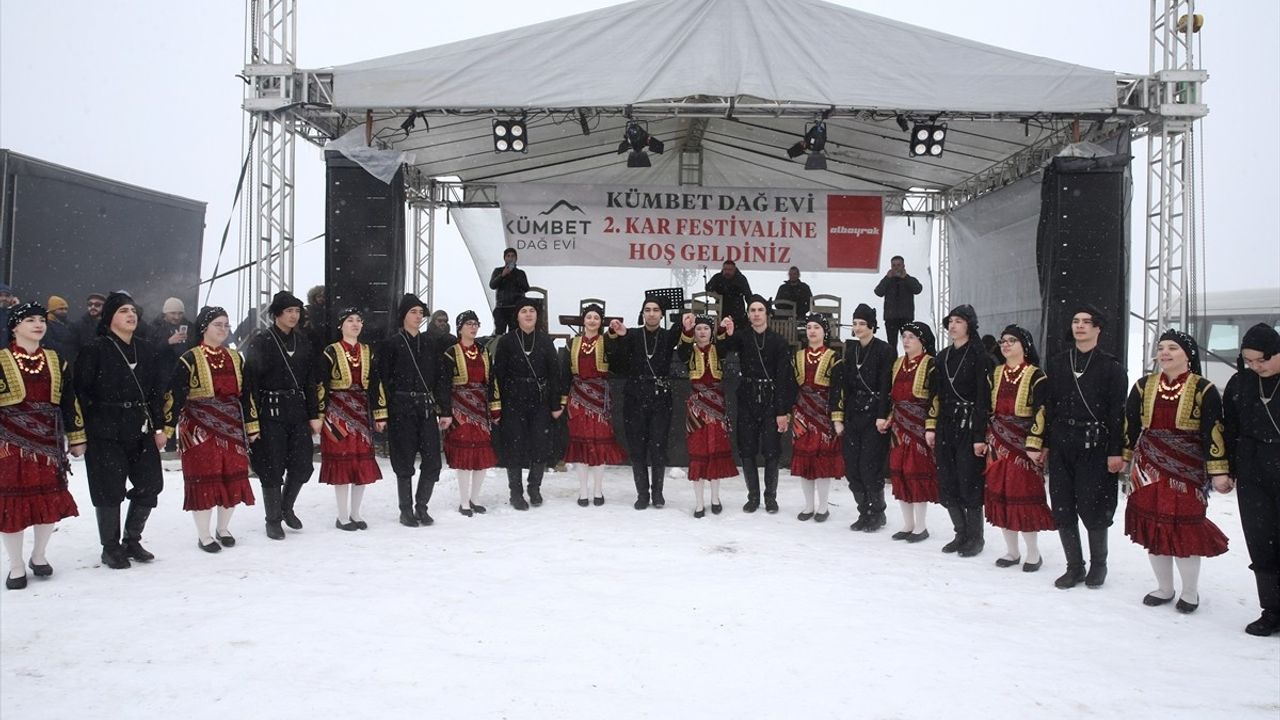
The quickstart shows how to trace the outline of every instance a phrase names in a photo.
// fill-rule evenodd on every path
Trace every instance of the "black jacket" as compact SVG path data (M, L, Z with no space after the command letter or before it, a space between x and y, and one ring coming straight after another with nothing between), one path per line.
M306 335L297 328L286 335L274 326L254 332L243 353L245 358L244 373L246 387L253 392L261 420L293 423L319 418L318 396L315 390L317 383L315 376L316 355Z
M884 298L883 320L909 321L914 319L914 296L922 292L922 286L920 282L909 274L904 277L884 277L873 290L876 295Z
M523 299L530 286L525 272L517 267L511 273L504 277L501 275L506 266L501 266L494 269L488 286L495 291L496 307L511 307Z
M549 335L537 330L529 334L517 329L500 337L496 342L492 366L495 385L494 397L501 405L503 414L526 412L541 403L551 412L560 409L561 388L560 365L557 352ZM524 349L530 349L529 355L525 354Z
M949 345L937 355L930 385L930 408L925 428L931 430L945 424L954 427L966 416L976 442L985 442L985 433L991 405L990 380L993 370L992 360L978 339L973 337L961 349Z
M1050 358L1045 368L1047 392L1045 400L1046 432L1044 447L1053 445L1055 425L1061 432L1070 420L1079 423L1097 421L1104 424L1107 433L1106 444L1108 456L1120 456L1123 449L1124 413L1128 382L1124 369L1115 358L1098 348L1086 353L1080 353L1071 348ZM1083 371L1077 385L1073 370Z
M96 336L93 342L81 348L74 370L76 395L84 412L87 435L91 439L130 442L163 428L163 403L164 389L160 383L159 369L151 346L136 337L126 344L113 334ZM136 363L131 373L128 363Z
M843 356L834 369L830 406L834 419L850 422L856 418L888 419L892 408L891 395L893 379L892 372L897 355L895 347L878 338L873 338L865 348L857 339L846 341Z
M385 397L389 419L426 410L429 405L410 393L432 393L430 407L441 416L449 416L452 410L452 367L446 365L444 353L448 346L439 339L420 332L414 337L403 330L399 330L378 345L373 352L373 376L370 383L376 389L371 396L378 397L380 393Z
M728 337L727 348L737 353L743 381L738 387L739 402L752 397L758 381L773 381L772 408L774 416L788 415L795 404L798 391L795 380L790 347L783 337L768 328L762 333L757 333L748 325Z
M813 293L808 285L801 281L792 282L786 281L778 289L774 299L776 301L780 300L793 302L795 306L796 318L803 318L809 313Z
M723 302L722 315L732 316L739 325L745 326L746 308L746 298L752 294L749 282L739 270L731 277L726 277L723 272L719 272L712 276L706 286L706 291L720 294Z

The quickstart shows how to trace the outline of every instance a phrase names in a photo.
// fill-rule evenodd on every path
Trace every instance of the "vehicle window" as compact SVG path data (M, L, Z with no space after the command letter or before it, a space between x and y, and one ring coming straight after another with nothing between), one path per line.
M1233 353L1238 350L1240 341L1240 327L1235 324L1219 322L1215 322L1211 324L1208 336L1208 351L1221 353L1228 352Z

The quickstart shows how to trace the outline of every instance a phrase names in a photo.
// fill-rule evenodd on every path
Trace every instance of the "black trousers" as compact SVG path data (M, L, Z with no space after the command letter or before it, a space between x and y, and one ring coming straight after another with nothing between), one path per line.
M744 462L751 461L762 454L766 463L776 463L781 453L781 433L777 431L776 417L772 408L772 395L768 396L765 402L756 402L749 383L744 381L739 387L737 398L737 435L736 442L740 457Z
M442 469L440 431L435 413L408 413L389 414L387 428L389 453L393 471L397 477L413 477L420 456L419 472L419 482L434 483L438 481Z
M550 427L551 423L550 411L542 400L526 400L504 398L499 430L503 452L503 459L508 469L544 467L550 455L551 447Z
M91 501L94 507L118 507L127 498L136 506L150 508L156 507L158 496L163 489L163 477L159 453L152 435L140 435L136 438L125 441L117 439L88 438L85 459ZM132 486L126 493L126 480Z
M1051 429L1053 440L1048 456L1049 491L1053 516L1058 527L1076 526L1078 516L1086 529L1097 530L1111 527L1118 502L1118 480L1116 474L1107 472L1107 449L1103 443L1091 448L1084 448L1084 431L1056 422Z
M652 383L644 383L636 387L628 386L625 392L623 413L624 431L633 468L646 468L651 466L665 469L667 463L667 446L671 423L673 402L671 393L665 390L655 395Z
M936 432L935 455L940 502L946 508L978 509L983 507L985 486L984 474L986 458L977 456L973 453L973 443L985 442L985 438L978 437L971 428L959 429L954 423L939 421Z
M1280 444L1265 444L1243 437L1237 447L1235 472L1241 521L1251 562L1250 568L1257 576L1260 604L1263 608L1280 611Z
M889 448L889 436L876 430L874 417L869 415L847 417L842 442L842 451L848 485L856 501L859 515L884 513L886 509L884 494L886 464Z
M493 309L494 328L494 336L499 337L515 326L514 320L515 308L511 306L498 306Z
M884 321L886 333L886 339L890 346L894 347L898 347L900 340L900 332L902 325L912 321L909 319L890 319L886 318Z
M314 471L313 458L314 447L310 427L307 421L290 422L286 423L263 419L260 424L260 437L250 448L251 464L263 487L277 487L285 483L296 485L306 484Z

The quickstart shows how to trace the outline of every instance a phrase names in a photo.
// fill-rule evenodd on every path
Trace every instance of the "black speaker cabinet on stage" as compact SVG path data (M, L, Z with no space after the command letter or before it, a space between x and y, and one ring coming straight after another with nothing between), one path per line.
M384 183L339 153L327 151L325 279L327 288L325 325L329 342L336 340L340 334L334 321L338 312L351 306L363 310L364 328L363 339L372 342L387 337L395 323L395 310L404 291L405 265L405 197L402 174L398 173L390 184Z
M1100 338L1100 347L1124 363L1127 357L1129 208L1131 182L1128 173L1130 157L1126 150L1121 154L1096 158L1055 157L1044 176L1037 242L1037 258L1040 277L1044 334L1042 356L1044 360L1073 345L1070 324L1075 308L1084 303L1093 304L1106 314L1108 322Z

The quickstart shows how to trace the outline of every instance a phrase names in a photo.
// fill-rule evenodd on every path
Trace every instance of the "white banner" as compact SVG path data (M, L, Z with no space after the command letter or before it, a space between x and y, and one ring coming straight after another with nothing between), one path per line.
M820 190L618 186L520 183L499 185L498 196L507 243L518 250L520 263L526 266L634 266L666 268L717 265L729 260L748 268L784 270L793 265L813 270L878 272L884 224L882 198L874 195L852 195Z

